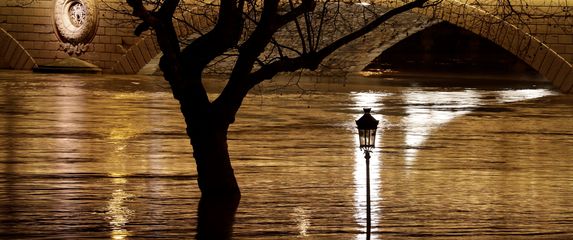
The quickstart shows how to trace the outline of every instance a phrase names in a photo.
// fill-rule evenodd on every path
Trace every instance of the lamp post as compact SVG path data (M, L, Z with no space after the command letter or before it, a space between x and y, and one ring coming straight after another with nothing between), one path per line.
M376 132L379 121L377 120L370 114L371 108L363 108L365 114L356 121L357 129L358 129L359 145L360 149L364 151L366 163L366 186L367 218L367 239L370 240L371 226L371 218L370 195L370 175L369 171L370 153L375 146L375 140Z

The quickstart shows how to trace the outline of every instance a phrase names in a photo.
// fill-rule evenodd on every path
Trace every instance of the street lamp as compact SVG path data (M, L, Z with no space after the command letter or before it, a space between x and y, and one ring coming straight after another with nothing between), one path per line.
M367 221L367 239L370 239L371 225L371 218L370 195L370 178L369 167L370 153L375 146L375 142L376 132L379 121L377 120L370 114L371 108L363 108L365 114L357 120L356 119L356 124L358 129L359 145L360 149L364 151L366 162L366 181Z

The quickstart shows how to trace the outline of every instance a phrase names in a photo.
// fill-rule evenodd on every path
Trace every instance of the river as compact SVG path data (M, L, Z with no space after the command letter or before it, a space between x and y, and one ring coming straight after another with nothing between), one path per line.
M371 239L573 239L573 95L563 95L543 85L486 85L379 84L371 79L362 84L332 83L308 84L304 92L278 88L282 84L268 85L255 89L245 101L229 133L230 152L242 193L233 228L233 239L366 239L365 160L358 147L354 120L362 116L362 107L370 107L380 123L376 148L371 158L372 224ZM199 194L196 182L196 170L182 118L165 82L158 77L132 76L38 74L3 71L0 76L0 239L144 239L148 238L193 239L196 233Z

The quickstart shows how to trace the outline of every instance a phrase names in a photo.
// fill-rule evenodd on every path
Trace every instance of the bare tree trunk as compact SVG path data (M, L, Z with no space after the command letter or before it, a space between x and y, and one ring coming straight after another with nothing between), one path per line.
M193 154L196 162L198 175L198 184L203 196L212 197L235 197L240 196L240 192L231 163L228 151L227 138L227 133L228 125L211 124L218 121L211 116L200 116L205 121L198 121L203 123L194 124L188 127L188 133L194 150Z
M228 127L223 126L219 127L209 126L191 126L188 131L194 150L194 157L196 162L198 174L198 183L202 194L198 209L197 240L222 240L231 239L232 235L232 228L234 221L234 217L240 201L240 191L231 164L228 152L227 143L227 131ZM214 120L207 116L204 121Z
M202 196L199 203L198 210L198 218L196 240L223 240L232 239L232 236L234 219L240 200L239 196L223 198Z
M203 196L209 198L218 198L223 200L227 198L240 198L240 190L232 167L228 150L227 137L228 129L234 117L234 113L225 112L222 108L211 103L208 98L206 91L201 84L201 71L196 68L189 67L185 70L173 71L163 64L161 69L164 69L164 76L170 83L174 97L179 101L181 113L184 117L187 129L187 134L193 148L193 155L196 163L198 176L198 184Z

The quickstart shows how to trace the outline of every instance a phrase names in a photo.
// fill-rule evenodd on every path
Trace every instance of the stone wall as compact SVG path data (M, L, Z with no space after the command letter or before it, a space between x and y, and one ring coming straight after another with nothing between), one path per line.
M543 43L547 45L570 63L573 63L573 2L564 0L528 0L526 1L512 0L515 10L524 13L522 14L505 18L506 21L514 25L519 29L537 38ZM485 10L499 15L504 15L499 8L494 5L481 5Z
M70 56L66 51L66 47L56 34L54 20L54 7L56 0L1 0L0 5L0 28L4 29L31 56L36 64L47 64ZM95 36L86 45L85 52L79 54L73 53L71 55L95 64L110 73L112 68L120 57L124 55L140 38L133 35L133 26L129 16L115 12L109 7L117 7L118 0L93 0L98 9L96 23ZM0 44L4 45L8 43L3 40ZM9 59L6 61L15 61Z
M138 72L151 62L156 62L156 56L160 53L156 43L152 37L137 37L133 35L134 23L126 8L119 6L124 0L1 0L0 5L0 52L0 68L30 69L36 64L47 64L71 55L99 66L107 73L133 74ZM530 12L522 19L505 19L514 26L500 28L493 33L487 22L468 13L468 7L460 7L459 2L443 7L407 14L396 19L390 28L385 27L341 49L326 61L326 65L335 66L342 72L359 71L385 49L400 40L432 23L425 20L434 17L439 20L448 21L473 31L511 49L513 45L520 49L512 51L517 55L533 65L538 65L539 70L547 70L547 76L554 78L568 78L572 73L561 69L570 68L573 61L573 19L571 15L573 6L565 0L528 0L528 6L523 8ZM54 16L58 6L77 3L96 6L94 35L85 37L80 41L63 39L56 31ZM498 9L493 5L482 5L483 9L494 11ZM83 15L75 15L76 21L84 21ZM540 18L548 13L556 13L550 18ZM557 70L549 70L556 64L561 67ZM468 23L482 24L477 27L468 25ZM528 46L524 46L522 39L527 39ZM531 35L535 40L535 44L531 46ZM73 21L66 24L73 28ZM503 39L496 39L503 34ZM519 30L520 34L513 34ZM192 19L196 22L201 19ZM474 7L469 1L469 6ZM569 80L558 80L565 82Z

